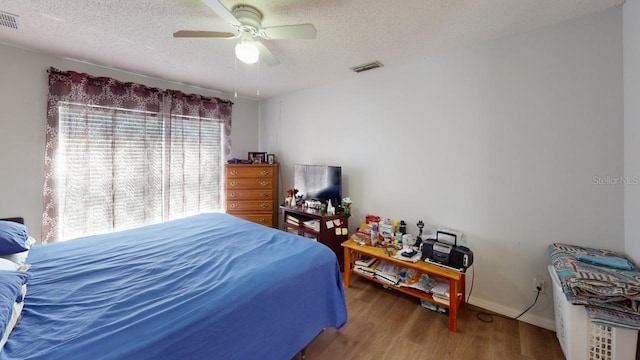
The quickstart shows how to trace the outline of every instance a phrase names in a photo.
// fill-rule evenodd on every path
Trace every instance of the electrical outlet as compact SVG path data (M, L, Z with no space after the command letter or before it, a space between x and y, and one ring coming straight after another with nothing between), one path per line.
M540 293L545 293L544 280L541 275L537 274L533 279L533 285L532 289L534 292L538 292L538 286L540 289Z

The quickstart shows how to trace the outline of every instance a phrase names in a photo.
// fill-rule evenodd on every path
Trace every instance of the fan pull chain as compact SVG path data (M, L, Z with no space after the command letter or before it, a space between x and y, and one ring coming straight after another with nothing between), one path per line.
M258 64L258 68L257 70L258 74L257 75L257 91L256 93L259 98L260 94L260 63L262 62L258 61L257 66Z
M234 84L234 98L237 98L238 96L237 90L238 86L238 80L237 63L237 59L234 55L234 75L235 79Z

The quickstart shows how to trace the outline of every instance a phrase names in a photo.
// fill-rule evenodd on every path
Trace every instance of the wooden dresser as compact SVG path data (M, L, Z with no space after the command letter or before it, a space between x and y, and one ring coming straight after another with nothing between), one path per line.
M279 208L277 204L278 192L278 175L279 171L278 164L226 164L226 212L235 216L267 226L277 228L278 226L278 216Z

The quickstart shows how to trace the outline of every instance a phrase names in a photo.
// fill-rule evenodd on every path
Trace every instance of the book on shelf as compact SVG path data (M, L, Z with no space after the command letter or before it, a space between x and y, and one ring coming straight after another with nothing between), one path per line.
M376 258L363 255L362 255L355 261L355 265L358 265L368 267L374 262L376 261Z
M380 262L378 259L374 259L374 262L368 266L359 265L355 265L353 269L355 271L370 277L374 277L376 268Z
M450 300L448 296L440 295L442 294L433 293L432 296L433 300L437 303L445 305L449 305L450 301Z
M445 307L429 301L427 300L421 299L421 307L426 308L439 313L447 314L450 312L449 311L448 307Z
M290 224L298 226L299 224L300 226L300 220L297 218L293 216L289 215L287 215L285 221Z

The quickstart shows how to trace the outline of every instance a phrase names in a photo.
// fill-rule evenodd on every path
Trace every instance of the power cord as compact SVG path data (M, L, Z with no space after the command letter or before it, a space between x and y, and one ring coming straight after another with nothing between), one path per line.
M537 291L536 296L533 303L521 313L513 319L516 320L519 318L528 311L536 304L542 289L540 288L542 287L538 286L536 287Z
M482 310L476 313L476 318L482 322L487 323L493 323L493 316L498 316L509 319L513 320L517 320L528 311L536 304L542 289L540 286L536 286L537 292L533 303L528 307L521 313L515 317L510 317L506 316L496 313L490 313L486 311ZM471 279L471 284L467 298L467 302L466 300L467 305L471 305L469 303L470 296L472 292L474 283L475 273L475 267L472 266L473 273Z

